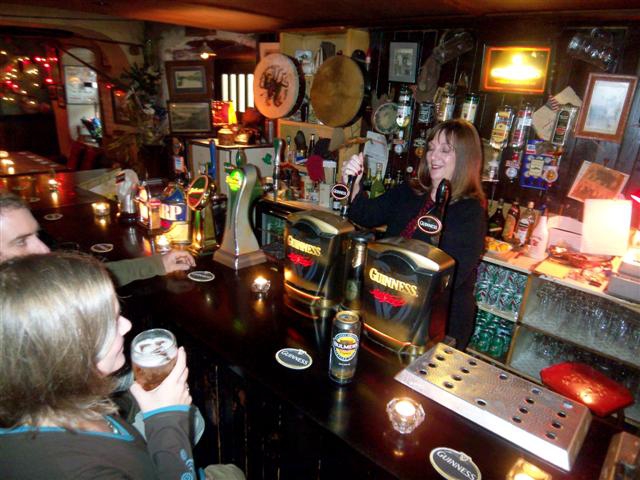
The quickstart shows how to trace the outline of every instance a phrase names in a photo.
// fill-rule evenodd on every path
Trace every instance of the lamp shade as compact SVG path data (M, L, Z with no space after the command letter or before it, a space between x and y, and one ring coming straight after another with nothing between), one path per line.
M580 252L601 255L623 255L627 252L630 231L631 215L631 200L613 200L587 199L585 202L582 235Z

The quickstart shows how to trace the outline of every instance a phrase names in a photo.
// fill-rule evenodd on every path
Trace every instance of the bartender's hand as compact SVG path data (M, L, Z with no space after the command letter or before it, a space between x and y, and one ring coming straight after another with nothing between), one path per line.
M361 153L352 155L348 161L344 164L343 169L342 179L343 183L348 184L348 176L355 176L356 178L351 196L352 200L358 193L360 189L360 184L364 171L364 157L362 151Z
M140 408L143 413L162 408L178 405L190 405L192 400L187 382L188 374L188 369L186 365L186 354L183 347L179 347L178 351L176 364L173 369L158 387L150 391L145 391L140 384L136 382L130 387L130 391L138 403Z
M191 254L185 251L179 250L172 250L161 256L164 269L166 274L176 271L181 271L188 270L195 266L195 261Z

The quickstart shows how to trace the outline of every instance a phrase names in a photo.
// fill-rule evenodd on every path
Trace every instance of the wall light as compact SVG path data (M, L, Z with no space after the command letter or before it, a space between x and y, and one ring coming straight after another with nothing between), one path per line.
M481 90L489 91L539 94L544 92L550 58L550 47L507 47L485 46L481 79Z

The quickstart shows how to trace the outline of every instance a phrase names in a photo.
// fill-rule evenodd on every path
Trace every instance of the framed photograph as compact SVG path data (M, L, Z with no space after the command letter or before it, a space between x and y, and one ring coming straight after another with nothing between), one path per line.
M389 61L389 71L388 80L394 82L415 83L416 77L418 44L411 42L390 42Z
M165 67L170 99L173 100L202 100L212 98L212 86L213 70L211 61L169 61L165 63Z
M98 92L97 75L96 71L90 68L82 66L64 66L64 75L67 105L92 105L98 103Z
M575 135L577 137L608 141L616 143L621 143L638 78L634 76L590 73L582 107L576 124Z
M211 103L208 101L200 102L168 102L168 113L171 133L210 133L212 130L212 124Z
M259 61L265 57L270 54L275 53L280 53L280 46L279 42L263 42L259 44Z
M114 122L120 124L131 125L131 121L130 114L127 97L127 92L121 89L115 88L111 88L111 94L112 106Z
M568 197L578 201L583 202L588 199L616 199L626 185L629 175L593 162L584 161L579 170L567 196Z
M546 46L493 46L485 45L481 75L481 90L491 92L528 94L543 94L545 90L551 54L551 48Z

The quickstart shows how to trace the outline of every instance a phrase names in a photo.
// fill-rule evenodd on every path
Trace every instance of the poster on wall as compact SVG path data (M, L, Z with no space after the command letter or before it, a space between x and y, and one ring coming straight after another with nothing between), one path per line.
M67 104L72 105L92 105L98 103L98 92L97 75L96 71L88 67L80 66L64 66L65 85Z
M627 182L629 175L588 161L584 161L567 196L568 197L583 202L588 199L616 199L623 189Z

